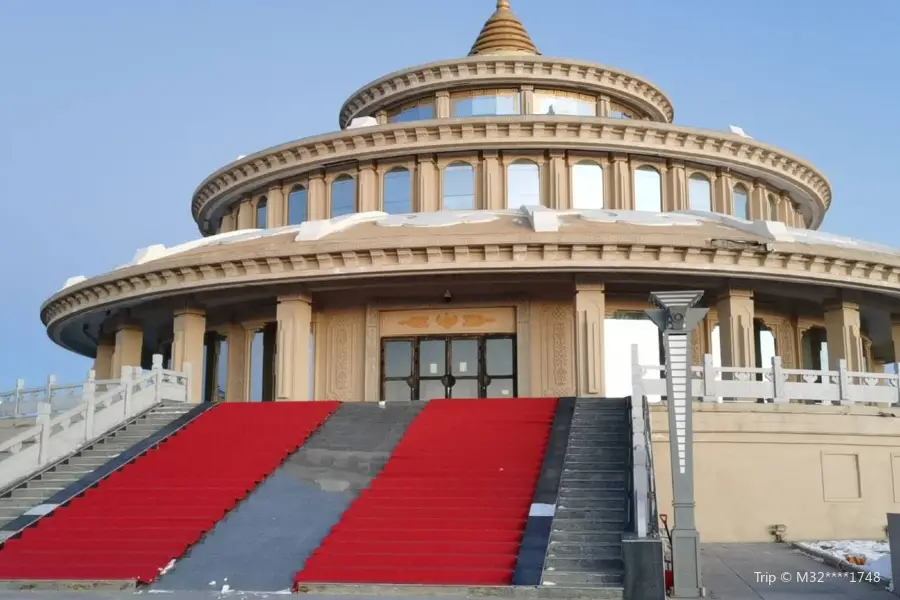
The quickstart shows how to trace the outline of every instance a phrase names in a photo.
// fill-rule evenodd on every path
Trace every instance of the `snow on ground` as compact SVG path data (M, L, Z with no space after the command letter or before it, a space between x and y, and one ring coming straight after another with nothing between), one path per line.
M886 578L892 578L891 571L890 550L888 542L884 541L820 541L816 542L807 542L807 546L859 565L866 570L880 575Z

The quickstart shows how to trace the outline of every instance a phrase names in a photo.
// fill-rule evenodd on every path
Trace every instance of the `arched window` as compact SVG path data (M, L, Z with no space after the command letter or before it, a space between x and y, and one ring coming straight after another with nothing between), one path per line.
M599 164L588 161L583 161L573 165L571 173L573 208L578 209L603 209L604 205L603 184L603 171Z
M750 220L748 194L746 188L742 185L738 184L733 189L733 215L739 218Z
M256 228L267 228L267 200L265 196L259 198L256 208Z
M774 195L770 194L768 197L768 217L770 221L774 221L778 220L777 209L778 204L777 199Z
M525 206L540 205L541 203L539 166L534 162L527 160L518 160L508 166L507 171L507 199L506 208L515 209Z
M306 221L308 217L308 193L306 188L302 186L295 186L291 191L288 197L288 225L297 225Z
M341 175L331 183L331 218L354 213L356 205L356 186L355 179L348 175Z
M410 172L405 168L399 167L391 170L386 173L383 178L383 211L389 214L406 214L412 212L412 193L411 195L412 182Z
M691 210L711 212L711 186L709 180L701 174L694 174L689 179L689 205Z
M634 210L639 211L662 212L661 175L654 167L642 166L634 171Z
M473 167L467 163L457 162L449 165L443 169L443 200L442 209L447 210L473 210L475 206L475 184Z

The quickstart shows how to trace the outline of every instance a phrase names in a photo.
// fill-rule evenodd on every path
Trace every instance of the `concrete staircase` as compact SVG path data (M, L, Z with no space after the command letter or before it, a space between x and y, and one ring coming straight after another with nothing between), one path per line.
M596 598L620 598L624 582L624 568L622 558L622 535L627 524L627 503L628 454L630 449L627 401L623 399L577 399L568 444L555 513L542 576L542 585L572 588L597 588Z
M191 410L195 405L178 402L163 402L120 427L96 442L34 476L3 491L0 497L0 528L42 504L57 493Z

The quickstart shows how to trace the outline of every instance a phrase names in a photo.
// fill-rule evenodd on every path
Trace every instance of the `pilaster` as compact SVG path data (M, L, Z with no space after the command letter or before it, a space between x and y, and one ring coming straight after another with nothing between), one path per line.
M205 349L204 342L206 327L206 317L203 309L187 308L177 310L174 315L173 326L172 359L173 370L180 372L185 371L185 364L190 364L192 369L191 386L189 399L190 403L199 403L203 401L203 362Z
M322 220L328 218L327 205L327 194L324 171L314 171L309 174L308 189L308 206L309 220Z
M732 190L731 177L725 168L717 168L715 179L712 186L712 211L721 214L733 214L732 199Z
M435 96L435 118L440 119L450 118L451 116L450 95L448 91L438 91Z
M840 301L826 304L824 316L829 365L829 370L838 370L840 360L845 360L847 367L850 371L864 371L863 348L861 336L859 306L855 302Z
M733 367L755 367L756 359L755 348L754 309L753 291L729 289L718 300L716 305L719 322L720 342L722 366Z
M379 200L383 194L383 186L379 186L380 178L373 163L368 162L359 164L358 187L359 185L359 212L366 212L383 210L383 202Z
M750 218L754 220L765 219L767 214L766 197L766 191L762 184L759 180L754 180L752 189L750 193L749 202L749 208ZM743 215L735 215L741 218L743 218Z
M421 212L435 212L441 209L441 204L439 196L439 183L437 175L437 168L433 156L418 157L416 173L416 181L414 198L413 203L413 210Z
M503 168L497 152L484 152L482 163L482 181L483 191L482 196L484 204L484 208L488 210L503 210L506 206L504 176Z
M602 117L609 117L611 112L611 105L610 98L605 95L601 95L597 102L597 116Z
M663 199L663 210L667 212L681 211L689 209L689 204L687 190L687 183L684 163L679 161L669 160L667 163L667 169L665 175L665 191Z
M620 156L610 155L610 161L609 194L604 197L608 199L608 204L610 209L626 210L633 210L634 204L634 200L632 196L631 174L629 165L626 159Z
M548 164L548 176L547 205L551 208L562 210L568 210L572 205L569 171L564 151L551 151Z
M282 185L279 183L269 188L267 194L266 228L274 228L286 225L287 221L286 214L287 214L286 197Z
M276 315L277 323L276 382L277 389L275 400L280 401L291 401L310 400L310 348L312 313L310 299L304 295L279 296Z
M112 360L112 370L111 374L113 378L118 378L121 374L121 367L126 366L137 367L141 366L142 360L143 332L139 326L131 324L125 324L119 326L115 334L115 345Z
M524 85L520 88L522 107L522 114L534 114L534 85Z
M247 402L247 355L249 344L247 330L240 324L227 324L223 331L228 346L226 388L226 401L233 402Z
M602 283L576 283L575 305L576 312L576 394L580 397L602 397L605 390L604 349L605 289Z

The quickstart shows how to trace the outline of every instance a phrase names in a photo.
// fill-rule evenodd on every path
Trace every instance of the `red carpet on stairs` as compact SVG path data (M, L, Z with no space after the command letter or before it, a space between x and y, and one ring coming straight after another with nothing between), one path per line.
M411 425L380 474L349 508L295 578L295 587L312 582L450 585L509 585L511 580L557 404L556 398L528 399L431 400Z
M231 403L215 406L159 445L43 519L19 537L8 540L0 550L0 580L134 580L149 584L171 560L179 557L298 448L338 407L338 402L275 402L262 404Z

